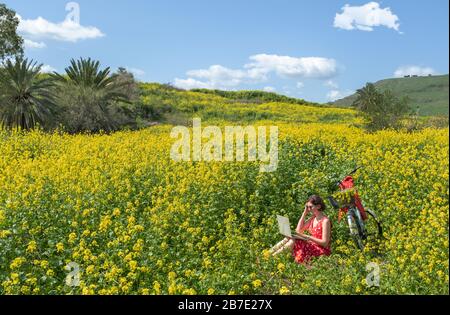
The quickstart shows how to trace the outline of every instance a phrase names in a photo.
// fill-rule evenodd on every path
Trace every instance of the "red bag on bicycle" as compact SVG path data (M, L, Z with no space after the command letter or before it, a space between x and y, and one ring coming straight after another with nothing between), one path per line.
M355 189L355 193L354 198L355 204L359 211L361 215L361 217L364 221L367 219L367 215L360 198L356 190ZM354 187L354 182L352 176L348 176L344 178L344 179L339 185L340 189L342 190L349 189ZM338 220L340 221L343 214L348 212L348 207L340 208Z

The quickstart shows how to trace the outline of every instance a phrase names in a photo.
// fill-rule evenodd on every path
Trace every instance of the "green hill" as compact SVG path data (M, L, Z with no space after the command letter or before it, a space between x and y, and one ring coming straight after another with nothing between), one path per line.
M139 90L140 98L136 105L136 109L140 114L141 121L158 121L178 125L184 125L189 124L194 116L212 122L228 121L233 122L252 122L266 120L303 123L315 122L338 123L359 123L356 113L353 109L343 108L310 102L300 99L291 98L273 93L261 91L229 91L198 89L194 90L183 90L167 84L149 83L139 83Z
M447 75L401 78L387 79L376 82L375 86L381 90L391 89L397 96L408 96L411 100L410 105L414 108L419 107L419 114L424 116L439 115L449 115L449 75ZM344 98L331 103L332 105L342 107L350 107L356 97L355 93L353 95Z
M258 104L272 102L280 102L292 104L307 105L313 105L320 106L320 104L304 101L306 100L289 97L272 92L269 92L257 90L250 90L230 91L206 89L192 89L191 92L196 92L215 95L232 100L243 103L254 103Z

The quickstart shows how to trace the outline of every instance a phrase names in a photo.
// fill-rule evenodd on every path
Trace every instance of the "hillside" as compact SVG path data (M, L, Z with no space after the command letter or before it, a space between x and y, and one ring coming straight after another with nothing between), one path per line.
M195 92L217 95L237 102L246 103L259 103L278 102L294 104L305 105L313 105L320 106L320 104L309 102L302 99L294 98L272 92L269 92L257 90L251 90L229 91L218 90L204 89L193 89L190 91Z
M414 108L419 107L419 114L423 116L436 115L444 115L448 116L449 112L449 74L437 76L400 78L387 79L376 82L375 86L381 90L391 89L397 96L408 96L411 100L411 106ZM357 96L355 94L336 101L330 104L341 107L349 107Z
M252 122L264 120L271 120L283 122L307 123L311 122L342 123L356 123L360 122L353 109L345 108L339 108L310 102L300 99L291 98L273 93L258 91L226 91L197 89L199 90L182 90L166 84L150 83L139 83L140 97L138 107L142 111L144 119L154 120L177 125L185 125L192 121L193 116L199 117L205 120L213 121Z

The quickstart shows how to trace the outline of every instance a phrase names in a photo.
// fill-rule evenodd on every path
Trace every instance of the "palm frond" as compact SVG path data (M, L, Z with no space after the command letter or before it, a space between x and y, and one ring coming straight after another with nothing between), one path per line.
M38 64L32 60L24 59L18 57L14 60L6 60L4 63L0 72L0 119L4 126L10 128L31 129L35 127L37 123L44 125L50 122L56 109L53 85L50 78L42 79L39 75L43 64Z

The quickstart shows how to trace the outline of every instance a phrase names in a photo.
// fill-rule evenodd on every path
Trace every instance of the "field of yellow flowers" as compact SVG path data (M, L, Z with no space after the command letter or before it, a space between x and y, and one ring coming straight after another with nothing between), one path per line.
M174 140L169 137L171 126L163 125L139 131L125 131L112 134L86 135L46 134L39 131L24 133L0 131L0 294L449 294L449 288L449 200L448 129L427 129L413 133L386 131L369 134L358 128L340 124L296 124L280 123L279 165L276 172L260 174L257 162L172 162L169 151ZM311 269L295 263L288 252L275 258L269 257L267 250L280 239L275 214L286 215L294 225L302 213L305 200L312 192L327 196L329 184L357 165L363 165L354 177L362 200L380 215L386 238L360 252L350 241L344 221L337 222L337 213L329 206L327 212L332 220L332 256L315 259ZM368 287L366 265L371 262L379 265L379 287ZM69 271L65 269L70 262L79 265L80 285L70 287L66 281Z

